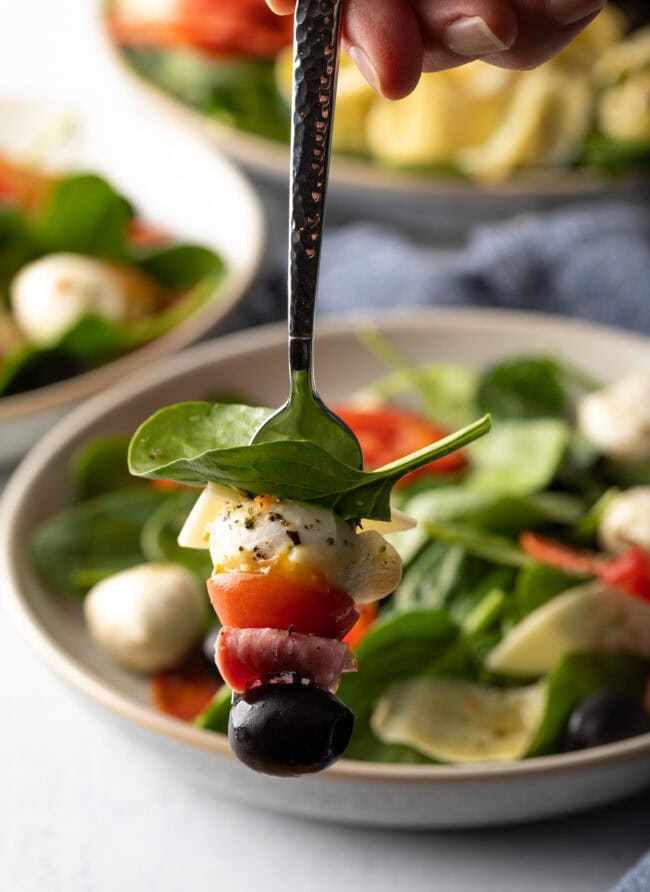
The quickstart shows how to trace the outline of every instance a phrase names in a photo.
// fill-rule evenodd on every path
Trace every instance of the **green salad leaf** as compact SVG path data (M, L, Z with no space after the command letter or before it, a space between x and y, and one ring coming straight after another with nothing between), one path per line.
M554 359L542 357L513 359L496 365L484 372L480 380L477 397L479 405L483 411L489 411L497 418L520 419L548 417L564 417L569 403L569 395L563 381L564 373L559 363Z
M544 718L529 751L528 756L539 756L558 752L562 747L562 740L570 714L581 702L594 693L604 690L616 690L625 692L641 698L647 682L650 664L639 657L623 652L595 652L591 653L576 653L566 656L549 676L547 702Z
M126 227L134 212L129 204L106 180L91 174L63 177L56 181L35 222L35 230L44 253L63 251L96 256L123 262L127 259Z
M556 596L580 583L584 577L566 573L558 569L534 562L532 562L523 568L517 576L514 594L517 612L517 619L520 620Z
M569 441L569 430L567 424L558 419L546 418L525 420L508 420L496 422L490 437L471 447L470 454L473 465L467 479L467 485L477 490L513 496L524 496L544 490L551 482L559 469Z
M161 410L145 422L134 435L129 452L129 467L133 474L150 478L163 478L198 486L216 482L252 493L267 493L277 497L321 504L330 507L343 518L373 518L387 521L390 517L390 492L401 477L471 442L489 430L490 420L487 416L452 435L374 471L362 471L343 464L312 441L287 439L252 445L247 445L259 425L270 416L271 410L231 404L226 405L195 402L175 405Z
M141 270L149 275L164 287L170 290L188 288L203 279L222 276L224 269L223 260L210 249L198 245L175 243L145 250L140 249L132 252Z
M141 481L129 474L127 460L129 436L116 434L99 437L84 444L75 451L70 462L70 471L76 498L81 501L126 487L142 485L145 481Z
M213 699L203 712L194 719L194 725L214 732L226 734L228 729L228 723L231 705L232 692L225 684L217 693Z
M181 547L178 543L178 536L197 498L197 492L187 490L171 493L146 520L141 531L140 544L146 560L152 562L169 562L183 565L197 576L203 586L213 569L209 551Z
M168 495L157 491L152 487L130 487L102 495L79 504L54 516L36 529L31 542L33 559L40 576L51 589L60 594L81 597L99 580L146 560L140 541L142 527L153 512L164 502Z

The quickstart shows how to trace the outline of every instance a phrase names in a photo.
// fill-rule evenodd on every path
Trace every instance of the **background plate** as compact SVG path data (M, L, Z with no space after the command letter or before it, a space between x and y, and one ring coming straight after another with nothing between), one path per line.
M100 108L95 114L79 113L40 102L0 100L0 150L28 159L51 171L86 170L104 175L131 200L142 217L183 240L198 242L216 250L223 258L228 269L213 297L197 312L164 335L117 360L92 371L37 390L0 399L0 465L19 456L71 405L119 378L202 337L221 321L245 294L259 269L265 246L265 229L262 209L250 184L231 164L184 131L159 116L144 115L135 127L133 117L121 116L118 110Z

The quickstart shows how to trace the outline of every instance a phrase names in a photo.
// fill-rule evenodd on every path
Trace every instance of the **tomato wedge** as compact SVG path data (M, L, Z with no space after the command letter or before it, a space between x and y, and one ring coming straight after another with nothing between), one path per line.
M356 622L358 615L354 601L347 593L332 586L320 588L286 575L265 573L231 571L218 573L212 576L207 583L210 600L223 626L239 628L270 628L287 630L291 628L298 633L315 635L326 638L342 638Z
M630 595L650 601L650 552L635 546L624 553L612 558L590 552L576 550L555 541L531 532L524 532L520 538L520 544L523 551L538 561L570 573L596 577L607 584L615 586Z
M122 13L118 11L109 16L108 24L113 37L120 44L130 46L177 47L189 46L214 56L247 56L273 59L292 40L292 17L275 16L261 0L176 0L171 9L158 14Z
M365 467L371 470L380 467L445 437L448 431L413 412L397 406L362 406L340 405L335 408L336 413L346 422L358 438L363 454ZM468 464L462 451L456 451L408 475L401 481L402 485L423 475L434 474L451 474L461 470Z
M156 675L152 680L150 690L151 700L160 711L183 721L192 721L205 710L222 684L215 671L208 670L203 658L199 655L194 655L176 669Z
M602 581L618 587L629 594L650 602L650 552L634 546L623 554L606 562L599 572L599 577Z

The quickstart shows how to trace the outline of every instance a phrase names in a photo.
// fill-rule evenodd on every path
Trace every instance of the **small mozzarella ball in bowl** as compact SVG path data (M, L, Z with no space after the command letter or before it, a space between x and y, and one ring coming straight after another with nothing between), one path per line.
M97 315L113 323L126 322L155 311L159 289L149 278L135 268L123 267L89 257L67 253L59 253L46 256L25 265L10 283L10 298L14 316L22 333L34 343L43 344L51 343L60 337L80 319L89 314Z
M637 464L650 463L650 372L629 374L612 385L583 397L578 403L578 426L583 435L606 456L616 461Z
M650 486L639 486L628 489L617 496L609 503L604 512L599 525L598 536L603 547L608 551L616 553L621 552L632 546L636 546L650 551Z
M153 673L176 666L201 636L204 628L206 600L198 581L191 572L179 565L161 563L139 565L115 574L96 584L87 595L84 605L85 617L91 636L110 657L126 667L145 673Z

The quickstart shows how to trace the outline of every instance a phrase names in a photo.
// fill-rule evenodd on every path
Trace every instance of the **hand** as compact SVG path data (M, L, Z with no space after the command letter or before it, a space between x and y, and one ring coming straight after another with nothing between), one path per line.
M388 99L401 99L415 88L422 71L435 71L457 66L478 58L500 67L516 69L534 68L556 54L593 20L604 5L605 0L347 0L343 29L343 47L352 57L363 75L375 89ZM280 14L291 14L296 0L265 0L272 10Z

